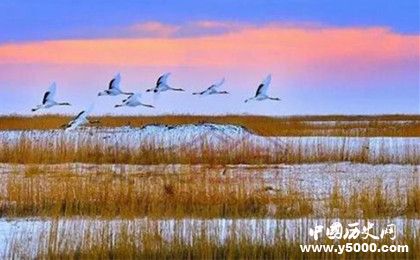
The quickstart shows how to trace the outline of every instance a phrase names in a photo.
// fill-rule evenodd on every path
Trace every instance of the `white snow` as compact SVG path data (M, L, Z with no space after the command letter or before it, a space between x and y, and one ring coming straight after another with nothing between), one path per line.
M379 185L388 196L399 193L402 197L414 185L420 185L420 165L408 165L388 164L382 165L360 164L344 162L340 163L297 164L289 165L285 164L271 165L230 165L222 166L170 164L150 165L102 164L103 165L75 163L65 164L43 165L0 164L0 191L4 190L7 176L12 173L23 173L27 168L37 167L40 172L51 174L59 174L63 172L81 175L106 173L123 174L152 174L169 176L188 173L195 174L204 174L222 179L227 178L241 180L251 189L262 189L269 186L275 189L286 190L292 183L296 189L315 199L325 199L336 185L345 197L352 193L368 190Z
M134 150L141 148L147 148L150 144L153 148L172 149L183 147L199 148L205 143L215 147L226 145L232 149L239 149L243 144L265 149L273 154L280 151L286 153L294 152L309 157L313 155L330 154L328 153L351 155L365 150L370 162L381 162L381 156L385 155L395 163L406 163L404 158L411 153L420 154L420 138L392 137L328 137L322 136L288 137L265 137L257 135L240 126L203 123L205 124L189 124L176 126L156 125L150 125L140 128L123 127L115 128L87 128L66 132L62 130L50 130L44 131L40 130L24 131L0 131L0 140L2 144L17 145L24 138L31 140L33 145L42 144L57 148L65 142L66 147L77 149L78 145L93 144L115 150L119 149Z
M137 219L119 219L109 220L89 218L51 219L0 219L0 257L5 259L10 253L10 242L14 240L24 246L21 253L33 259L38 248L48 242L47 237L53 227L58 227L57 234L61 245L66 245L75 250L80 246L84 237L89 236L93 243L109 243L109 240L103 241L104 230L111 229L111 235L115 240L121 232L126 231L130 234L140 238L144 231L160 232L161 237L168 242L178 238L187 243L191 243L193 239L197 239L204 235L222 244L233 234L237 237L245 236L255 242L261 242L265 244L273 244L277 241L298 242L303 243L314 242L313 238L309 236L309 229L321 224L325 228L338 221L345 227L350 223L360 222L360 229L367 225L367 221L374 223L372 234L379 235L381 230L389 224L396 224L397 236L417 237L420 220L416 219L395 218L385 219L371 219L367 220L359 219L309 219L305 218L293 219L191 219L149 219L145 218ZM141 247L141 239L136 239L137 243ZM412 230L410 234L405 233L404 230ZM320 236L325 238L325 232Z
M177 126L151 125L141 128L124 127L116 128L88 128L65 132L61 130L0 131L0 143L15 145L25 138L32 140L34 145L47 144L53 148L63 144L77 148L81 144L92 143L116 149L137 149L142 146L149 144L166 149L182 146L197 147L204 141L216 146L228 144L233 148L245 141L266 149L294 151L299 150L306 154L316 154L321 150L325 152L338 152L342 149L349 153L366 149L368 156L374 160L385 154L390 155L395 163L399 163L407 152L412 152L420 158L420 138L383 137L260 137L240 126L211 124L190 124ZM139 165L107 164L101 165L77 163L50 165L36 165L40 170L50 174L66 171L76 174L88 174L106 172L118 174L146 173L151 174L179 174L187 172L196 173L216 174L221 178L247 178L251 189L270 186L276 189L287 189L292 182L301 191L315 199L324 199L337 184L344 195L381 185L385 193L404 196L408 188L419 184L420 165L402 165L398 164L374 165L343 162L337 163L299 164L293 165L223 165L209 167L208 165ZM309 241L308 232L309 228L321 224L325 226L337 220L313 219L309 218L295 219L169 219L157 220L145 219L123 220L119 219L107 220L85 218L59 219L0 219L0 259L9 256L9 243L13 240L17 240L25 245L23 249L29 258L34 258L42 235L47 235L53 223L58 223L59 228L60 244L69 244L77 248L83 235L91 232L96 239L100 239L100 232L109 224L117 236L124 225L134 232L157 227L162 233L164 239L169 241L178 237L188 242L204 228L210 237L214 237L222 244L234 230L256 241L273 244L277 239L286 239L290 241ZM382 228L389 223L395 223L400 236L406 226L414 233L405 235L418 237L420 220L416 219L393 218L380 220L368 220L376 223L375 228ZM0 164L0 191L3 190L4 181L10 173L16 172L21 173L33 165ZM356 220L342 220L343 225Z

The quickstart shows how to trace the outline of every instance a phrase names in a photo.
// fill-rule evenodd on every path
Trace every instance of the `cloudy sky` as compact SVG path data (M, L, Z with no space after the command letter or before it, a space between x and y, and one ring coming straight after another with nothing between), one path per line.
M53 108L47 112L72 114L95 103L95 114L160 114L164 113L293 115L298 114L351 114L420 113L420 32L419 17L420 9L418 1L384 1L380 0L362 1L307 0L283 1L233 1L229 0L199 1L162 1L91 1L38 1L2 0L0 4L0 79L0 114L28 114L31 108L41 101L43 93L54 80L58 87L57 100L71 102L74 106L66 108ZM97 93L106 88L110 79L119 71L122 76L121 87L128 91L143 92L154 85L158 76L165 72L172 72L169 82L172 86L186 88L186 93L143 94L144 102L154 104L157 109L137 108L115 110L112 105L121 102L121 97L97 97ZM269 94L283 98L281 102L259 102L244 105L243 100L253 95L260 81L270 72L273 78ZM226 76L225 88L231 95L204 97L191 96L191 92L206 88Z

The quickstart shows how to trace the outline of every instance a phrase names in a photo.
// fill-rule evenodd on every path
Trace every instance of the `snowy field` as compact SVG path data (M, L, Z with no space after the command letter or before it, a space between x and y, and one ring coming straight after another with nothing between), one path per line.
M155 175L167 175L191 173L200 173L221 178L255 180L248 182L254 186L249 189L267 187L275 189L285 190L289 185L293 184L295 188L316 199L324 199L337 184L343 195L347 195L351 192L361 191L380 185L385 193L393 194L397 192L402 194L414 185L420 185L420 165L402 165L392 164L380 165L345 163L296 164L292 165L281 164L277 165L232 165L220 166L198 165L184 165L180 164L172 165L155 165L93 164L73 163L69 164L41 165L0 164L0 180L5 180L9 174L18 173L24 173L28 168L35 167L45 174L59 174L63 172L81 175L112 173L119 175L134 174L142 174L146 176ZM2 186L0 183L0 191Z
M390 149L397 152L408 145L415 146L420 150L420 138L416 137L328 137L321 136L301 137L263 137L251 132L243 127L235 125L209 124L187 124L178 126L156 125L150 125L139 128L128 127L106 128L87 128L70 131L58 130L38 130L0 131L0 137L4 142L13 143L18 141L23 137L41 142L49 142L54 146L58 140L65 140L69 145L73 144L75 145L82 140L102 140L102 144L113 145L119 145L129 148L135 148L142 144L153 141L165 147L169 147L183 145L192 145L202 140L208 141L215 145L227 142L240 142L245 140L267 147L289 143L300 143L304 146L315 146L319 144L323 144L327 146L341 146L358 148L364 146L369 147L372 153L379 152L380 149Z
M339 222L345 227L350 223L359 223L360 228L367 225L367 221L362 219L308 219L304 218L294 219L215 219L208 220L196 219L171 219L155 220L144 218L140 219L124 220L118 219L110 220L83 218L57 219L34 219L0 219L0 257L9 253L5 249L10 242L17 239L24 245L20 253L30 258L36 257L33 252L44 243L48 243L48 238L51 232L58 235L49 239L60 241L60 245L77 250L84 238L89 237L92 244L108 243L120 236L122 232L130 232L134 237L138 237L137 243L140 248L142 233L147 231L158 232L164 241L169 242L179 239L187 243L192 243L193 239L197 239L201 236L205 236L221 244L234 237L246 237L255 242L261 242L265 244L274 244L279 241L298 242L303 243L314 242L314 238L309 235L309 229L319 225L328 227L335 222ZM396 224L397 237L404 236L415 238L419 235L418 227L420 223L419 219L390 218L388 219L369 219L368 221L374 224L371 234L379 235L382 229L389 224ZM113 233L111 240L103 241L105 232ZM411 234L405 234L404 230L413 230Z
M413 153L420 154L420 137L333 137L318 136L304 137L265 137L257 135L240 126L216 124L189 124L180 126L150 125L140 128L123 127L115 128L87 128L73 131L53 130L11 131L0 131L0 143L13 147L18 145L24 140L30 140L33 146L45 145L53 149L57 149L64 144L68 149L76 149L81 146L89 144L116 150L121 149L131 151L150 145L155 149L164 149L199 148L205 143L215 147L227 145L233 150L242 149L244 145L265 149L273 153L280 151L297 153L304 157L309 157L320 154L332 154L342 153L346 155L353 155L364 151L369 161L381 161L383 156L396 163L405 162L407 157L413 157Z
M22 140L30 140L33 146L41 145L59 150L62 145L76 149L84 144L92 144L116 150L133 151L148 144L153 144L153 149L175 149L188 147L199 148L204 141L216 147L228 144L233 149L246 142L271 152L280 151L290 152L297 151L307 156L344 151L349 154L364 151L367 157L375 161L380 161L380 157L385 155L392 159L392 163L376 164L343 162L280 164L158 164L143 165L137 164L101 164L79 163L41 164L22 164L0 163L0 193L5 193L8 177L25 178L25 174L35 168L37 173L51 176L65 173L77 176L96 176L102 174L112 174L116 176L127 176L134 175L140 178L154 176L175 176L185 174L201 174L220 180L229 179L233 185L241 183L246 189L266 192L275 197L277 192L286 190L291 187L305 195L310 200L315 201L313 214L307 218L281 219L270 218L273 214L263 215L264 218L232 219L221 218L209 219L200 219L184 217L163 219L137 218L128 219L112 218L107 219L78 217L40 218L36 216L25 218L0 218L0 258L10 256L11 244L23 243L20 254L30 258L36 257L35 253L41 245L49 242L47 236L53 232L58 233L57 241L69 248L77 249L82 238L89 236L91 242L101 244L104 232L112 233L108 243L125 232L141 237L142 232L152 232L159 231L163 240L169 242L178 239L188 243L200 236L208 236L221 245L234 234L272 245L279 239L290 242L310 242L309 229L317 225L327 226L338 219L321 218L328 209L327 202L335 188L347 199L353 194L374 190L382 190L386 198L394 196L403 200L411 189L420 185L420 165L416 163L400 163L408 153L417 158L420 153L420 138L388 137L262 137L240 126L211 124L191 124L180 126L150 125L140 128L125 127L113 128L86 128L74 131L52 130L14 131L0 131L0 140L2 144L18 147ZM408 218L403 214L398 218L369 219L375 224L375 232L390 223L397 224L398 235L418 239L420 220ZM343 224L358 221L364 224L366 220L342 219ZM360 214L355 213L355 218L361 218Z

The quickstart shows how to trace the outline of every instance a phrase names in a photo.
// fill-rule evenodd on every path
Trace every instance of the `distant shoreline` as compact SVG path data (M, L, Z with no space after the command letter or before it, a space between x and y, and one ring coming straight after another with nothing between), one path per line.
M124 126L141 127L152 124L174 125L208 123L223 124L232 124L245 127L251 131L263 136L335 136L398 137L420 137L420 115L319 115L297 116L285 116L279 117L252 115L219 115L215 116L201 115L181 115L167 114L169 115L149 116L113 116L107 115L89 117L100 122L99 127L120 127ZM0 116L0 130L38 130L59 129L64 124L68 123L72 117L65 115L52 114L50 115L24 116L20 115Z

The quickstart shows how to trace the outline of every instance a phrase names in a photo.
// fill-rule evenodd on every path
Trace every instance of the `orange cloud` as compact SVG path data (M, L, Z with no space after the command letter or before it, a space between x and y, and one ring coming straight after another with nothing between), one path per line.
M321 66L333 68L337 66L358 67L366 67L398 64L405 61L419 59L419 36L407 35L401 35L384 28L326 28L284 27L276 25L257 28L245 28L241 30L218 35L200 37L178 38L106 39L46 41L4 45L0 46L0 63L80 64L142 66L172 66L176 67L191 66L250 68L263 67L271 69L286 68L290 70L299 70ZM156 24L149 24L146 29L161 32L163 36L171 34L177 28L169 28ZM206 22L206 26L215 26Z

